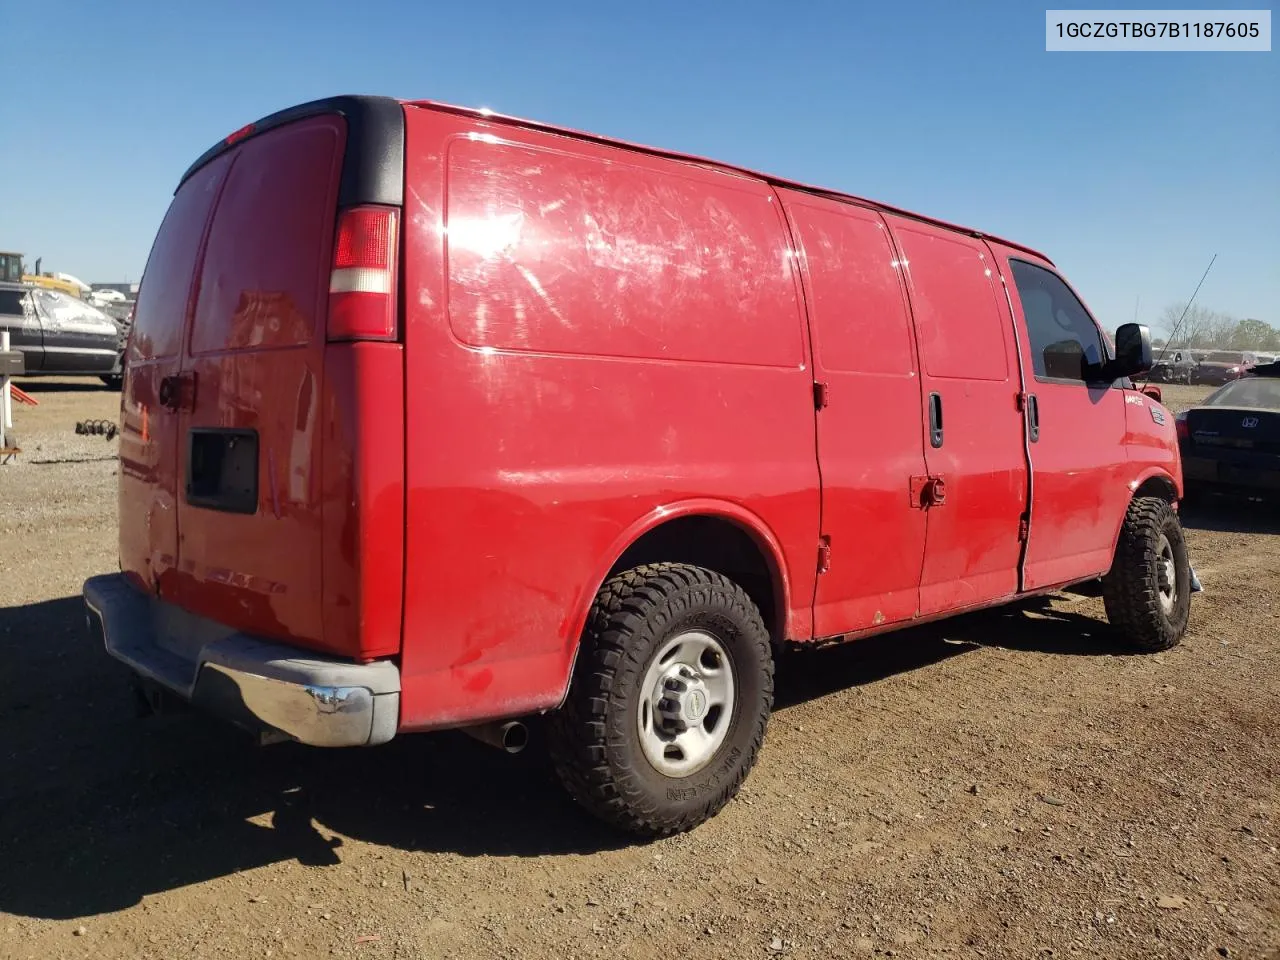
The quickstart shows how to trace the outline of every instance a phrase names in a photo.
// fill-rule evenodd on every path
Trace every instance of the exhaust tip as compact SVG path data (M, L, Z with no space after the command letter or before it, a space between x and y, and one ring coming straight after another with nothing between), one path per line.
M509 754L517 754L521 752L527 747L529 740L528 728L522 722L514 721L502 725L501 735L502 748Z
M522 752L529 744L529 731L525 724L519 721L507 721L499 723L490 723L461 728L463 732L475 739L513 755Z

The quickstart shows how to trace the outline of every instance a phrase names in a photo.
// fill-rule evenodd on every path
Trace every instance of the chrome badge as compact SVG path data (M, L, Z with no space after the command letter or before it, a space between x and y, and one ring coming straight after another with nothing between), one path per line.
M1159 425L1165 425L1166 421L1166 417L1163 410L1154 405L1149 405L1148 409L1154 422Z
M1245 416L1242 421L1242 427L1251 429L1257 427L1259 422L1259 418L1255 416Z

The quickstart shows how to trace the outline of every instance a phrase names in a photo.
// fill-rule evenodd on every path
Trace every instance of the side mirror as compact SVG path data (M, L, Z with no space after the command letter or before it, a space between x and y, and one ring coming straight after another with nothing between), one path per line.
M1106 365L1107 376L1112 380L1126 377L1134 377L1148 372L1153 364L1153 354L1150 331L1147 326L1133 323L1122 324L1117 330L1115 338L1115 358Z
M1141 393L1158 402L1163 402L1162 393L1162 388L1156 385L1146 384L1141 389Z

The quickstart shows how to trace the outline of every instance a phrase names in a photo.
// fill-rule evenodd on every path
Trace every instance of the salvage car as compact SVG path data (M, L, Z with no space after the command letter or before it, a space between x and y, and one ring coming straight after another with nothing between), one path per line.
M1280 490L1280 363L1254 367L1249 375L1233 380L1212 393L1199 405L1179 414L1176 419L1184 476L1189 495L1202 492L1275 492Z
M118 386L121 380L127 327L90 304L61 292L20 283L0 282L0 329L9 331L11 347L24 355L25 376L96 376L109 386Z
M563 785L588 811L623 829L653 836L691 828L727 804L756 762L773 704L775 653L792 645L846 641L1081 584L1098 584L1117 641L1142 652L1169 649L1185 635L1195 583L1177 508L1183 487L1172 413L1128 382L1152 365L1149 329L1126 323L1110 339L1050 258L1022 244L883 204L669 151L434 102L342 96L289 109L242 128L213 146L182 176L143 271L120 411L119 571L83 584L93 642L131 669L145 689L192 703L264 734L332 748L374 745L405 734L459 727L515 751L536 717Z
M1189 382L1195 384L1218 385L1225 384L1242 376L1257 362L1255 355L1249 352L1233 351L1211 351L1200 358L1191 371Z
M1151 370L1148 379L1157 382L1180 383L1189 384L1196 361L1190 352L1177 351L1170 355L1166 354L1162 357L1158 357Z

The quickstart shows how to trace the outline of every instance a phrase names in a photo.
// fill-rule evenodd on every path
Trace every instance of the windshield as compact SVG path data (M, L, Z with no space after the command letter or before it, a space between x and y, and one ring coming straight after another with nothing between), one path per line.
M1231 363L1238 364L1244 362L1244 354L1224 351L1215 351L1207 354L1204 359L1208 362L1225 363Z
M1248 377L1228 384L1212 394L1203 402L1205 406L1280 409L1280 379L1265 377Z
M55 325L82 322L114 322L109 316L86 302L57 291L37 290L35 294L48 320Z

